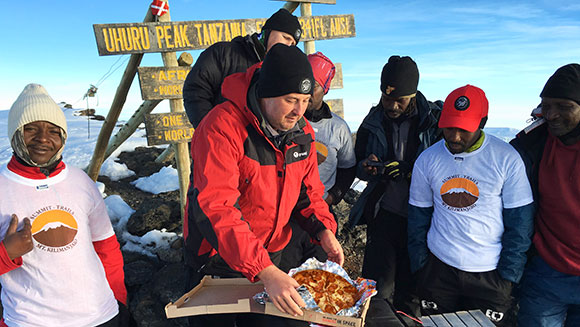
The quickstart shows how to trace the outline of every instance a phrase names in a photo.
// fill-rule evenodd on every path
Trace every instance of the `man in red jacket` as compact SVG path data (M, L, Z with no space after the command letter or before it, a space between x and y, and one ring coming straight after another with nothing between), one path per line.
M193 136L191 148L193 166L188 197L187 217L184 224L186 251L186 262L192 267L191 286L197 284L203 275L227 277L245 277L252 281L262 280L271 299L279 310L295 315L301 315L304 303L295 289L299 286L296 281L278 268L281 252L288 243L292 234L289 220L292 216L314 240L318 241L331 260L341 264L344 260L342 249L335 236L336 224L323 197L324 187L319 178L313 129L303 117L311 96L314 84L312 69L305 54L294 46L276 44L270 49L263 63L252 66L244 73L237 73L225 79L221 92L229 100L213 108L201 123ZM233 325L241 326L305 324L295 320L271 321L279 318L262 315L241 314L231 315L191 317L190 324L194 326Z

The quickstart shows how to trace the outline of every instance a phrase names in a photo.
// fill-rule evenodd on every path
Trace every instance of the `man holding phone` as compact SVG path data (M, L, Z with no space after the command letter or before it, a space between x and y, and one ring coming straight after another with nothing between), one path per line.
M422 93L417 90L419 75L416 63L409 57L392 56L383 68L381 76L381 98L379 104L372 108L357 131L355 150L357 162L357 178L368 181L368 185L351 211L349 223L351 227L357 224L367 223L367 240L362 275L377 281L378 296L392 302L397 310L401 310L410 315L419 316L419 303L412 294L412 287L407 245L407 211L411 171L414 161L422 151L439 139L440 134L437 123L441 110L442 102L433 103L426 100Z

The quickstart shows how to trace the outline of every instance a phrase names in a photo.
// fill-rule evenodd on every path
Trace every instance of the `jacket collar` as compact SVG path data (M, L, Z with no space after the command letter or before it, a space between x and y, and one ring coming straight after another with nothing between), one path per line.
M14 173L23 177L37 180L44 179L58 175L66 166L62 160L58 162L54 168L47 171L44 169L37 167L29 166L20 161L17 157L13 155L7 166L8 169ZM45 170L48 174L48 175L43 172Z
M306 110L304 117L310 121L311 122L317 122L323 119L328 119L332 118L332 114L330 108L327 103L323 101L322 104L321 108L318 110Z
M435 116L429 103L421 92L418 91L416 95L417 111L419 118L419 132L426 130L438 122ZM382 124L384 117L384 111L380 101L376 106L372 108L369 114L363 121L362 126L370 130L374 130L374 131L384 129Z

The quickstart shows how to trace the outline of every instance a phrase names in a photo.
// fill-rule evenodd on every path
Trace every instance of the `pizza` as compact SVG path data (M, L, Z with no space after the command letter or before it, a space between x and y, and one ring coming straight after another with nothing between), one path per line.
M292 276L298 283L305 286L313 296L315 301L323 312L334 314L344 309L354 306L360 298L360 295L356 288L343 277L327 271L316 269L311 269L298 272Z

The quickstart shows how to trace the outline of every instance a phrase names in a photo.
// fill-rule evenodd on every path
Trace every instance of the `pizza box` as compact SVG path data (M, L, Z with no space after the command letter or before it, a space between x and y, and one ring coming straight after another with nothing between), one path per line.
M370 301L366 301L362 311L361 317L348 317L310 311L304 311L304 315L296 317L279 311L272 303L268 302L263 306L252 299L255 294L262 292L264 288L262 282L252 283L244 278L214 278L206 275L197 286L174 302L166 305L165 309L167 318L174 318L199 315L226 313L255 313L272 315L311 322L331 326L337 326L360 327L364 326L364 320Z

